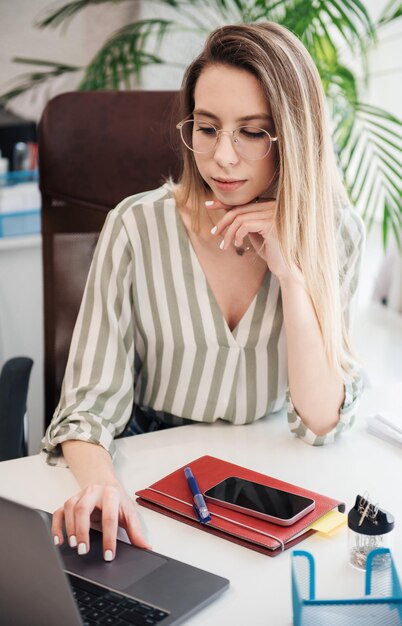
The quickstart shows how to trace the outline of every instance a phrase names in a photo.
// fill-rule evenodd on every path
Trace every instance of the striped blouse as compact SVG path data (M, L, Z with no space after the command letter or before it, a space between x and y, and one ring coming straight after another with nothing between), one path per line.
M109 213L98 242L73 335L60 400L42 443L42 453L50 464L64 464L60 444L72 438L101 445L114 455L114 437L124 430L135 406L156 412L168 421L171 416L202 422L213 422L220 419L237 424L250 423L282 408L285 404L288 384L286 343L280 290L277 278L268 271L257 294L235 329L230 330L212 293L179 214L170 185L166 184L159 189L127 198ZM339 253L344 277L341 290L344 306L347 310L356 291L363 238L362 222L354 212L344 209L338 231ZM337 426L324 437L317 437L305 426L288 399L288 420L291 430L311 444L327 443L352 422L362 385L360 371L345 377L345 399Z

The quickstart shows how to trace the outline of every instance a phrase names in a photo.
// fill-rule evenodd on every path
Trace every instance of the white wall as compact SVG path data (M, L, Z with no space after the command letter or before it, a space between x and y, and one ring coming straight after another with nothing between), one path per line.
M370 68L370 81L367 92L367 100L373 105L381 107L402 118L402 17L397 21L383 27L379 30L379 39L377 48L370 52L369 58ZM365 4L373 18L377 18L388 3L388 0L366 0Z

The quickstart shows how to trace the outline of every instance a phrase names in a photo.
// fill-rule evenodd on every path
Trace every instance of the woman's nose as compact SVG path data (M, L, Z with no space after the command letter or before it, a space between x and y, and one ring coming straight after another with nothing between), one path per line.
M214 160L222 167L229 165L237 164L239 160L239 156L234 147L232 135L227 134L223 134L218 137L217 143L215 147L214 154Z

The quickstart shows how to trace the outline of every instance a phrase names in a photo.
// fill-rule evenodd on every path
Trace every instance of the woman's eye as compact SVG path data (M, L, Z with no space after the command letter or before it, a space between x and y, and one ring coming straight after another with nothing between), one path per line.
M252 129L244 128L242 129L241 130L241 135L246 138L249 139L261 139L267 137L266 133L264 131L256 129Z
M211 136L215 135L216 132L214 128L210 127L204 127L200 126L196 128L196 129L197 132L201 132L202 134L211 135Z

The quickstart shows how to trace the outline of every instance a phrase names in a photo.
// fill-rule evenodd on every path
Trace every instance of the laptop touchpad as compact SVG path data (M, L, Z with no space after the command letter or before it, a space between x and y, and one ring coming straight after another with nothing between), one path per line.
M91 530L91 543L90 552L86 555L79 556L76 549L70 548L65 540L61 547L60 552L64 562L65 569L70 572L89 579L116 590L125 591L135 583L168 562L164 558L124 542L118 541L116 556L112 562L105 562L102 553L102 537L101 533Z

